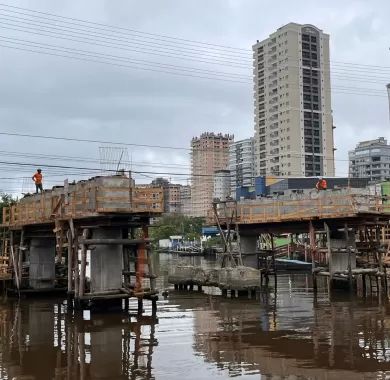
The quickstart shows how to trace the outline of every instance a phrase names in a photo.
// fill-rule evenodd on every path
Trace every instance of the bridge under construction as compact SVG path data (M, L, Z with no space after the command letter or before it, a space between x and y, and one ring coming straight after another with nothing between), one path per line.
M141 309L143 299L151 299L155 307L157 297L156 276L150 254L148 228L151 218L160 215L163 209L163 194L161 188L151 187L136 187L132 179L124 175L96 177L75 183L65 182L63 186L55 187L40 194L26 196L11 206L3 209L2 260L1 268L3 281L9 281L15 293L67 292L71 304L78 308L84 308L104 303L119 306L124 298L126 304L131 296L138 298Z
M360 279L362 289L366 290L366 276L378 291L387 289L386 259L389 253L388 238L390 215L390 201L385 197L359 189L337 189L307 194L297 194L293 197L263 198L252 200L214 202L214 213L210 215L210 220L215 220L222 230L237 232L240 252L244 262L254 264L253 257L266 276L277 273L273 267L275 260L274 236L285 234L292 236L300 235L307 244L307 255L312 263L313 278L315 287L317 275L329 277L330 288L339 280L346 282L352 289Z

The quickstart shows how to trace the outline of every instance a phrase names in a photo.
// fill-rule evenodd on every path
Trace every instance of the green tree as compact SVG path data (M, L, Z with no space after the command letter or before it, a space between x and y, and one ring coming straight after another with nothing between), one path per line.
M14 203L15 203L15 201L12 196L13 195L6 194L2 193L4 194L0 194L0 217L3 222L3 209L4 207L8 207Z
M150 237L155 241L163 239L167 239L173 235L181 235L185 239L191 240L200 238L202 233L202 227L204 223L204 219L199 217L191 217L178 214L173 214L171 215L166 215L158 219L156 223L150 230Z

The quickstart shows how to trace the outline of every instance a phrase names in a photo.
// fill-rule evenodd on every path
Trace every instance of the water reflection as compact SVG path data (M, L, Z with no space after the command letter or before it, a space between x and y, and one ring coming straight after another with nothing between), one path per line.
M345 296L330 302L324 298L313 301L312 293L299 288L300 283L304 286L304 277L299 281L296 277L294 283L295 289L289 289L290 278L282 278L282 288L276 299L272 293L260 298L260 308L257 302L217 299L208 298L208 304L204 308L195 311L194 338L194 347L207 361L215 363L217 367L228 371L229 375L234 376L261 373L263 379L390 379L390 321L388 305L379 306L377 300L365 301Z
M81 379L134 379L142 378L149 379L153 378L152 369L152 358L153 350L157 343L155 332L156 318L151 316L138 316L134 314L90 314L86 312L74 315L67 313L65 305L48 299L38 301L6 302L1 305L1 323L0 334L1 340L0 379L54 379L58 380Z
M387 303L380 304L377 299L352 298L346 295L329 300L326 291L326 284L321 284L318 298L313 297L310 275L300 274L279 277L277 298L272 289L261 294L256 300L228 299L220 297L217 291L202 293L170 290L168 298L158 302L158 320L152 316L147 303L144 317L132 312L119 314L68 314L65 306L61 300L44 299L31 301L25 300L18 302L5 300L0 305L0 379L42 379L68 380L79 379L198 379L240 377L259 380L270 379L327 379L390 379L390 309ZM172 262L191 260L160 256L160 289L167 289L166 275ZM202 265L211 266L215 263L198 258ZM135 303L130 306L136 311Z

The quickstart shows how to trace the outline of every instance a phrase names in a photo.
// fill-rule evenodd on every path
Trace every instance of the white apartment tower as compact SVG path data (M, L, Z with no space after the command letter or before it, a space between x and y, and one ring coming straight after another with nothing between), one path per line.
M253 46L254 62L255 146L255 171L257 175L300 176L334 176L334 155L333 126L331 106L330 64L329 57L329 35L312 25L304 25L289 23L276 31L263 41L257 43Z
M229 154L229 168L231 175L231 195L235 197L237 187L247 186L245 187L254 186L255 181L254 180L255 176L254 167L254 137L234 142L230 145Z

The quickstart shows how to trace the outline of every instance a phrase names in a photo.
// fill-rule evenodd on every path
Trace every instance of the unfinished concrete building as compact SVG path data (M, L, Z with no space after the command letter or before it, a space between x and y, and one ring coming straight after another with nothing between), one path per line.
M194 137L191 142L191 171L192 193L192 215L199 217L206 217L211 207L212 203L214 187L214 173L219 170L224 170L228 168L229 158L229 148L234 139L233 135L225 134L218 134L205 132L199 137Z

